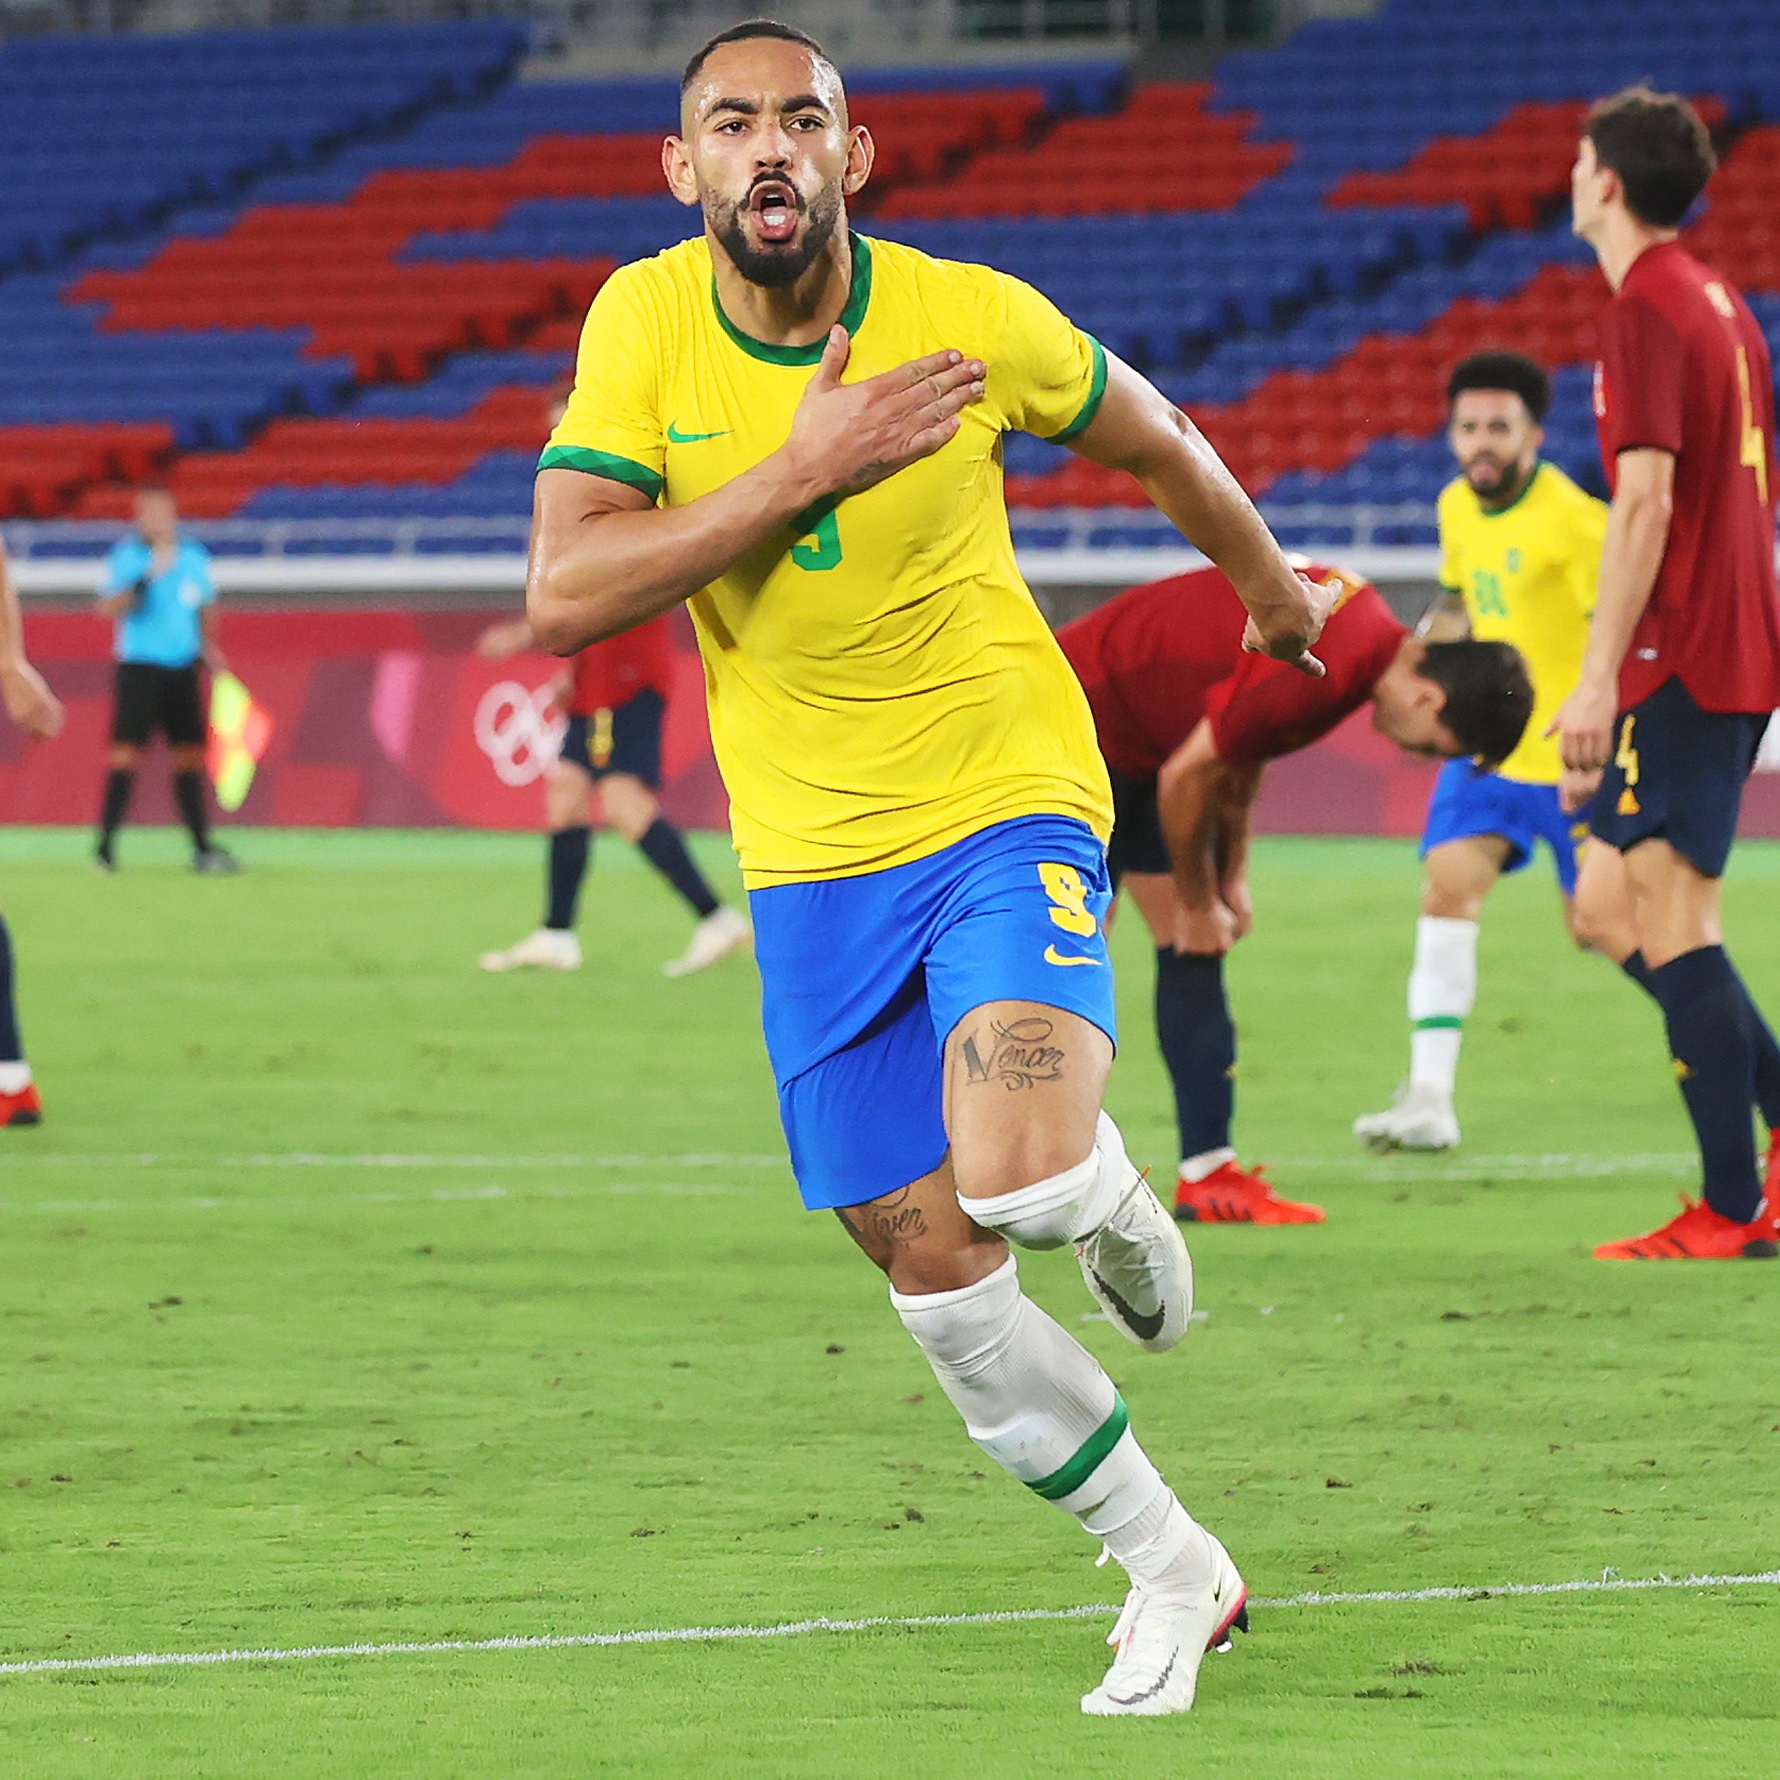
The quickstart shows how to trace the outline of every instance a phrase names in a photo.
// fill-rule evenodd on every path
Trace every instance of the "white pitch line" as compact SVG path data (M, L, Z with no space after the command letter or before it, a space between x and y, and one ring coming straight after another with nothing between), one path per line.
M359 1207L395 1205L439 1205L541 1200L564 1201L623 1196L709 1197L741 1195L746 1188L710 1181L691 1183L663 1182L598 1182L577 1186L530 1185L514 1192L498 1184L412 1193L191 1195L172 1198L83 1200L79 1199L18 1200L0 1198L0 1213L53 1215L193 1211Z
M312 1660L328 1658L641 1646L671 1643L770 1640L822 1633L839 1634L881 1630L920 1630L1062 1621L1113 1615L1117 1604L1094 1604L1064 1608L896 1617L814 1618L773 1624L644 1629L606 1633L517 1635L484 1639L389 1642L188 1652L120 1654L88 1658L50 1658L0 1662L0 1676ZM1780 1584L1780 1569L1766 1572L1643 1578L1606 1577L1545 1584L1510 1583L1480 1587L1446 1587L1342 1593L1311 1592L1274 1599L1256 1598L1251 1605L1268 1610L1362 1604L1386 1604Z
M1458 1157L1438 1163L1403 1151L1382 1156L1266 1158L1276 1171L1337 1172L1370 1185L1394 1182L1475 1182L1480 1176L1509 1180L1554 1180L1610 1176L1683 1174L1699 1169L1698 1157L1675 1153L1654 1153L1617 1156L1549 1154Z

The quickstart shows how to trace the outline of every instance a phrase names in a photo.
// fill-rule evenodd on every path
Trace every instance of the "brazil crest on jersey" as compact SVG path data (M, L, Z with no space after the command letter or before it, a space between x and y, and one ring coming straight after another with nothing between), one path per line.
M1525 659L1534 690L1534 709L1521 742L1499 769L1501 776L1525 782L1556 785L1562 770L1558 739L1543 732L1579 679L1595 597L1608 509L1553 465L1540 462L1521 496L1505 509L1489 510L1462 476L1443 489L1438 502L1442 584L1463 597L1474 637L1513 643Z
M1003 495L1001 435L1014 430L1065 440L1091 421L1105 386L1104 352L1031 287L985 267L935 260L902 245L854 236L850 297L841 321L852 339L849 383L949 347L986 363L986 393L943 449L863 493L816 506L689 601L704 664L714 746L731 799L734 837L749 887L857 875L924 857L1003 819L1039 814L1077 816L1105 838L1111 800L1085 697L1017 570ZM627 483L672 508L714 491L782 446L823 344L787 348L744 335L719 308L709 245L700 237L618 270L596 296L582 332L573 393L539 467L573 469Z

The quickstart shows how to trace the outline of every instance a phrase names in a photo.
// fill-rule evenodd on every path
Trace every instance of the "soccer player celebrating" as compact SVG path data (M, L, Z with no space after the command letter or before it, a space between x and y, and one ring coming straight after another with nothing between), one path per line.
M1485 352L1462 361L1448 379L1449 440L1461 472L1439 495L1438 514L1446 604L1435 612L1425 632L1433 640L1466 635L1510 641L1527 662L1535 693L1534 715L1520 744L1494 773L1454 760L1437 779L1423 834L1424 885L1408 991L1412 1062L1406 1084L1391 1109L1356 1119L1353 1133L1375 1149L1445 1150L1460 1142L1453 1098L1463 1025L1476 997L1479 924L1484 901L1500 875L1522 870L1543 838L1555 860L1566 921L1575 937L1622 957L1634 947L1630 935L1584 935L1573 909L1578 853L1586 827L1561 810L1558 789L1562 766L1557 744L1543 731L1580 672L1606 520L1606 508L1539 455L1551 387L1541 366L1514 352Z
M663 167L674 195L703 209L703 235L614 274L588 312L569 411L541 458L527 609L543 642L562 654L689 602L704 661L713 731L754 918L766 1033L794 1170L806 1206L832 1209L889 1282L892 1304L984 1453L1103 1542L1132 1579L1109 1674L1082 1702L1097 1715L1178 1713L1191 1705L1202 1655L1242 1619L1246 1590L1224 1547L1186 1513L1137 1442L1118 1391L1092 1356L1023 1294L1008 1245L1075 1248L1090 1289L1121 1334L1155 1352L1180 1339L1190 1310L1190 1265L1176 1225L1134 1168L1100 1104L1113 1053L1113 984L1102 931L1110 802L1085 697L1017 574L1002 491L1001 434L1027 429L1137 475L1158 505L1226 570L1253 616L1248 642L1318 673L1309 651L1329 597L1299 579L1241 491L1187 419L1031 289L1008 277L851 233L846 208L872 171L871 137L848 121L841 77L813 39L767 20L719 34L691 60Z
M658 801L662 724L672 679L672 647L663 618L580 651L558 683L555 696L568 721L562 748L546 774L546 813L549 831L544 925L511 947L481 955L481 968L496 973L529 966L567 970L580 968L583 954L574 927L578 898L590 860L592 803L597 790L604 821L634 844L693 911L697 922L685 953L662 967L675 978L704 969L747 945L752 933L746 918L722 904L689 854L682 833L662 815ZM493 662L535 646L531 625L524 619L489 627L478 640L478 652Z
M63 708L26 656L19 605L3 547L0 543L0 698L10 719L33 737L48 738L59 732L63 719ZM14 955L9 927L0 915L0 1128L32 1126L42 1122L41 1099L25 1056L16 1005Z
M1326 676L1313 680L1265 658L1238 652L1244 614L1225 575L1209 568L1127 591L1059 632L1059 641L1086 690L1111 780L1116 818L1108 852L1112 884L1129 892L1157 944L1154 1018L1173 1088L1181 1137L1174 1214L1182 1220L1273 1224L1322 1222L1323 1210L1279 1197L1258 1169L1242 1169L1230 1144L1237 1040L1223 981L1223 958L1253 923L1247 872L1250 815L1265 762L1313 743L1370 699L1377 730L1412 753L1494 763L1515 749L1534 704L1525 666L1513 645L1499 641L1426 642L1410 635L1374 588L1339 569L1309 568L1338 598L1317 646Z
M1633 87L1597 104L1587 116L1572 176L1573 227L1594 249L1613 294L1604 319L1594 406L1613 496L1596 605L1578 684L1553 720L1577 805L1598 782L1577 899L1585 922L1626 922L1638 946L1625 965L1661 1005L1673 1062L1702 1153L1703 1197L1655 1232L1597 1248L1602 1259L1771 1257L1780 1251L1780 1143L1770 1148L1765 1199L1751 1107L1759 1102L1771 1135L1780 1116L1780 1049L1724 949L1720 892L1741 798L1769 713L1780 701L1780 594L1776 588L1772 369L1764 337L1740 294L1678 243L1677 229L1716 165L1705 125L1684 99Z
M135 532L115 545L108 561L98 606L102 615L116 619L116 687L107 783L94 861L106 873L115 869L115 839L127 813L142 751L157 730L164 732L173 757L172 783L175 803L192 840L194 870L224 875L240 869L230 852L212 842L205 805L204 774L208 728L199 669L202 664L220 672L225 665L210 633L209 615L216 596L208 551L197 540L180 537L175 502L167 489L144 486L135 497Z

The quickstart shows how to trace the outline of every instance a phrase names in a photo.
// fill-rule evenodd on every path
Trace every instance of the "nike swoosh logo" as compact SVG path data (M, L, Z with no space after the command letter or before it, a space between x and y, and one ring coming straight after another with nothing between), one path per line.
M1043 955L1044 961L1058 966L1084 965L1091 966L1100 964L1101 960L1090 956L1068 955L1058 952L1054 945L1049 945Z
M1103 1293L1133 1332L1145 1340L1154 1339L1162 1330L1167 1315L1163 1308L1150 1315L1140 1314L1121 1297L1096 1270L1093 1276Z
M732 429L708 432L681 432L675 423L670 422L667 432L668 442L676 444L682 444L702 442L727 436Z

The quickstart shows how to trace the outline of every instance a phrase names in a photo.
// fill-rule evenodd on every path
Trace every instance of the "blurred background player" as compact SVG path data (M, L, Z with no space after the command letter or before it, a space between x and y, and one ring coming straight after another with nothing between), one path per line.
M1774 401L1770 357L1762 331L1739 292L1679 244L1677 230L1717 164L1703 120L1680 97L1633 87L1597 104L1586 118L1572 175L1573 228L1594 250L1612 293L1603 322L1594 396L1600 442L1613 496L1596 604L1579 681L1555 719L1574 805L1594 791L1578 900L1585 923L1629 925L1637 947L1623 965L1656 999L1702 1160L1702 1198L1655 1232L1596 1248L1603 1259L1773 1257L1780 1251L1780 1047L1724 950L1720 893L1745 783L1780 690L1780 595L1775 572ZM1771 1136L1766 1182L1758 1165L1752 1112L1759 1104Z
M574 929L580 891L590 862L595 794L605 824L636 846L692 910L697 921L687 951L662 967L670 978L692 974L749 945L752 929L743 914L722 904L692 859L680 831L661 814L658 800L662 728L674 662L665 616L581 650L557 682L555 699L569 721L559 756L546 771L547 879L544 924L508 949L481 954L481 968L495 973L528 966L572 971L582 964L582 950ZM493 662L538 646L530 624L522 619L485 630L477 642L480 655Z
M1551 388L1543 368L1516 352L1485 352L1463 360L1448 379L1449 441L1461 472L1438 497L1444 600L1422 633L1436 641L1467 635L1513 643L1526 662L1534 690L1534 714L1519 745L1494 773L1456 759L1441 770L1421 838L1425 876L1408 992L1411 1044L1410 1075L1390 1110L1357 1118L1353 1132L1375 1149L1445 1150L1460 1142L1453 1092L1464 1024L1476 997L1478 929L1484 901L1499 876L1525 868L1542 838L1554 856L1566 924L1584 942L1573 905L1578 855L1587 827L1561 809L1558 788L1563 768L1556 742L1543 731L1580 674L1606 522L1606 507L1539 455ZM1628 930L1600 946L1620 959L1634 947Z
M1224 985L1223 958L1253 923L1247 869L1251 813L1265 762L1310 745L1370 699L1375 729L1414 754L1497 761L1511 753L1526 726L1533 696L1519 652L1502 641L1425 642L1409 634L1374 587L1339 569L1311 567L1306 572L1339 592L1317 650L1328 672L1317 680L1238 649L1244 614L1228 580L1212 567L1129 590L1060 631L1059 640L1086 689L1114 793L1115 823L1108 851L1110 872L1141 912L1157 948L1155 1014L1158 1039L1174 1090L1181 1139L1174 1214L1183 1220L1272 1224L1321 1222L1323 1210L1278 1197L1259 1169L1241 1168L1231 1141L1237 1040Z
M112 549L98 601L101 614L117 619L114 652L117 663L109 764L94 862L104 871L115 870L115 838L127 815L142 751L157 730L165 735L173 760L172 785L175 805L192 841L194 870L223 875L240 869L230 853L212 841L206 809L205 759L208 730L200 665L221 671L225 664L210 632L210 615L216 596L209 553L200 542L180 535L174 497L164 488L144 487L135 494L135 530Z
M8 717L30 736L47 739L57 734L63 724L63 708L26 656L18 601L4 549L0 542L0 696ZM0 914L0 1128L41 1123L41 1100L25 1055L17 1010L15 962L10 929Z

